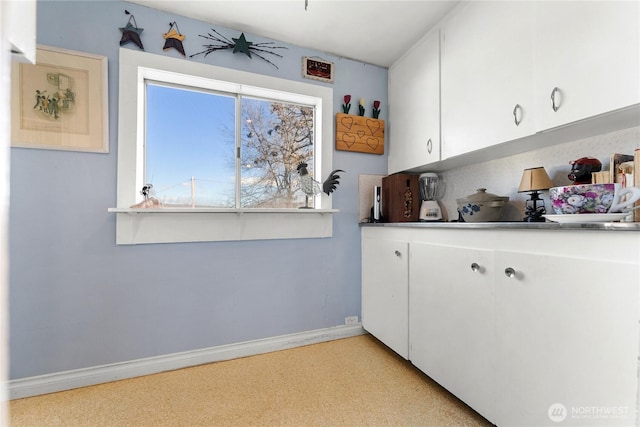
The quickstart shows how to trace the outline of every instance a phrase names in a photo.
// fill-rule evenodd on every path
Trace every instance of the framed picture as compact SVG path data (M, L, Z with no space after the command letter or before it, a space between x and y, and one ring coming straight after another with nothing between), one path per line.
M36 53L36 64L12 63L11 130L11 145L17 147L94 152L99 153L109 153L108 118L107 57L38 45Z
M303 57L303 68L302 66L303 77L332 83L334 79L334 64L331 62L325 61L319 58Z
M619 177L621 171L617 171L623 163L629 162L633 162L634 158L634 155L630 155L617 153L612 153L610 156L609 178L611 183L621 182ZM633 182L628 184L632 187Z

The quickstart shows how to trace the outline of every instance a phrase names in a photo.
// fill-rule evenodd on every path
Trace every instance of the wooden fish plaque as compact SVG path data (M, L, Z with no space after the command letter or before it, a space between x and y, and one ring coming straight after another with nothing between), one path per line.
M384 154L384 132L385 124L384 120L377 119L354 115L339 113L336 116L336 150L359 152L380 155Z

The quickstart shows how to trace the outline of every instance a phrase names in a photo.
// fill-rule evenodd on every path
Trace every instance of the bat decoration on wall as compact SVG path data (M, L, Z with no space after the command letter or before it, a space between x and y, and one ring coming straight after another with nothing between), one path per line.
M165 41L164 45L163 50L166 51L173 48L182 54L182 56L186 56L184 48L182 43L186 37L180 33L176 21L169 23L170 27L169 31L163 34Z
M246 54L250 59L254 55L272 65L277 69L279 69L277 66L263 55L267 54L282 58L283 56L274 51L278 49L287 49L286 47L278 46L273 46L274 42L266 42L256 43L247 41L243 32L239 38L233 38L230 40L212 28L212 33L207 33L207 35L198 35L214 43L202 45L207 49L189 56L192 57L203 54L206 56L218 50L222 50L233 49L233 53L240 52Z
M143 30L142 28L137 27L137 23L134 16L127 10L125 10L125 14L130 15L129 19L125 27L121 27L120 30L122 32L122 36L120 42L120 47L130 42L132 42L137 45L140 49L145 50L141 41L140 35ZM133 19L133 25L131 22Z

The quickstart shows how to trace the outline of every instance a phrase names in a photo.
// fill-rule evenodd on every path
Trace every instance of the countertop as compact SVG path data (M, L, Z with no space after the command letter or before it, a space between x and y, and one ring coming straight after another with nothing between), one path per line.
M536 222L480 222L476 223L466 222L414 222L392 223L372 223L362 222L359 226L368 227L392 227L415 228L438 228L461 229L516 229L520 230L524 229L557 230L583 230L606 231L640 231L640 223L630 222L579 223Z

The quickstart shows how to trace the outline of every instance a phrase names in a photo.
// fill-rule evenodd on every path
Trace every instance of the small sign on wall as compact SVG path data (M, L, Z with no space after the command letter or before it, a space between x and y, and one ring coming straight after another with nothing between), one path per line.
M303 57L302 66L302 71L303 77L326 82L333 83L334 77L334 64L331 62L323 60L319 58Z

